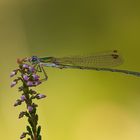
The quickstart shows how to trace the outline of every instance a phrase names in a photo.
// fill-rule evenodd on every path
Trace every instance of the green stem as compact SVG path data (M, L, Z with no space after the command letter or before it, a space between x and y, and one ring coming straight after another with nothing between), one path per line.
M33 135L33 140L37 140L37 121L35 117L35 115L36 111L34 112L28 113L30 114L30 118L33 125L30 125L32 129ZM29 105L30 107L32 105L32 101L29 96L29 88L30 87L26 86L27 85L23 83L24 89L25 89L24 92L26 99L25 103L26 102L27 109Z

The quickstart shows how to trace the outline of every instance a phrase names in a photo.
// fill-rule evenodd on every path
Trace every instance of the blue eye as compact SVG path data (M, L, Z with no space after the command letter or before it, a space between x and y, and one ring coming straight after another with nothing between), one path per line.
M37 62L38 60L37 56L32 56L31 61L33 62Z

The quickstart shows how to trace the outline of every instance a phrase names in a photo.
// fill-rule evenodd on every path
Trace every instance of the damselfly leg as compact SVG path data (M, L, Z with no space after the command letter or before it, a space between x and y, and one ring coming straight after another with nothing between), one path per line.
M40 64L38 64L36 69L38 73L39 72L43 72L44 78L41 79L41 82L46 81L48 78L47 74L44 69L42 65Z

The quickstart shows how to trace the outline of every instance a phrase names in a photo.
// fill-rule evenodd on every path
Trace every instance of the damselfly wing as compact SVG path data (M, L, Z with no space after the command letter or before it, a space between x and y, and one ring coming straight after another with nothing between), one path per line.
M78 56L60 57L61 58L53 57L47 57L39 58L35 56L32 56L29 60L32 64L40 66L39 67L41 72L42 70L46 76L46 73L43 67L44 66L49 67L62 68L60 69L66 68L83 69L92 70L103 71L118 72L132 75L136 76L140 76L140 72L131 71L127 70L122 70L111 68L110 67L118 66L119 65L123 63L123 59L122 58L118 52L117 50L113 50L115 51L111 51L98 53L91 55Z

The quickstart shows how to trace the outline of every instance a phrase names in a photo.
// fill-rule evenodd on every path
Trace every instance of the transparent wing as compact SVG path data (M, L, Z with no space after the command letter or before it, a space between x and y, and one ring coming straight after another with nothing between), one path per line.
M117 51L112 51L108 52L98 53L97 54L86 56L74 56L66 57L58 58L54 58L56 64L58 65L77 66L92 67L111 67L115 66L120 65L123 61L121 57Z
M117 72L131 75L135 76L140 77L140 72L126 70L122 70L110 68L108 67L111 67L119 65L123 62L123 60L119 53L115 50L113 51L98 53L93 55L85 56L80 56L62 57L63 58L47 57L39 58L40 61L42 66L56 67L59 68L67 68L82 69L91 70L102 71ZM44 69L43 72L45 73ZM47 77L46 75L45 77Z

